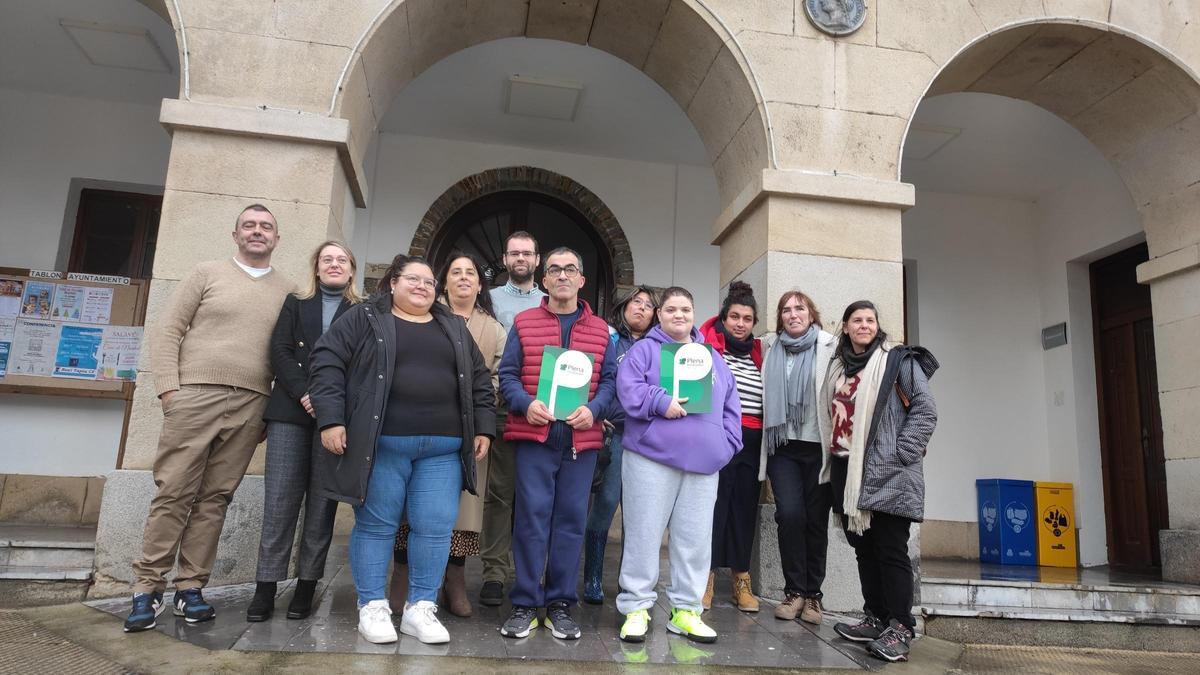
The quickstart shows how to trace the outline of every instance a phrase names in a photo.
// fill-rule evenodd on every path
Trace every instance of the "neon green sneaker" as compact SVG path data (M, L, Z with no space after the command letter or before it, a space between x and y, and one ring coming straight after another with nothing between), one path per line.
M700 662L713 656L713 652L708 651L697 648L687 641L681 641L674 639L668 639L670 655L674 661L681 664L693 664Z
M620 644L621 654L626 663L635 664L649 663L649 654L644 642L635 645L622 642Z
M684 609L672 609L670 621L666 626L669 631L686 637L691 640L702 643L712 643L716 641L718 635L702 621L699 611Z
M650 617L648 611L644 610L636 610L627 614L624 622L621 628L619 637L622 641L634 643L639 643L644 641L650 622Z

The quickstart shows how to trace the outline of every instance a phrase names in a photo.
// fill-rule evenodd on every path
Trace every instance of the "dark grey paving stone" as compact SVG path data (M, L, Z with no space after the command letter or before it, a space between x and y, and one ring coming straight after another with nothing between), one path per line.
M352 620L348 621L340 618L322 618L307 624L291 637L286 646L280 651L295 652L324 652L374 654L397 654L398 643L382 644L374 644L366 641L357 633L357 616Z
M577 640L560 640L553 637L546 629L538 628L528 638L518 639L505 639L506 656L510 659L522 659L588 661L596 662L609 660L611 654L599 636L587 633Z

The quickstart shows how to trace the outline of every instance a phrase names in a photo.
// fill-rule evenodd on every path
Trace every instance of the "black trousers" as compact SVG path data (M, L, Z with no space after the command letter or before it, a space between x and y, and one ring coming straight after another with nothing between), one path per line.
M911 613L914 589L913 571L908 553L908 541L912 520L875 510L871 515L871 525L861 536L846 530L847 541L855 550L865 611L885 622L894 619L911 629L915 629L915 620ZM831 462L831 480L836 512L842 513L841 497L844 493L848 459L832 457ZM848 518L842 515L843 527L848 529Z
M753 542L755 534L761 485L758 480L760 461L762 430L742 427L743 447L719 473L718 492L714 509L711 570L726 567L736 571L749 571Z
M831 505L829 484L821 485L819 479L822 463L822 449L820 443L791 440L776 449L768 459L767 472L775 497L778 540L786 593L815 598L822 598L821 587L825 578L828 540L829 515Z

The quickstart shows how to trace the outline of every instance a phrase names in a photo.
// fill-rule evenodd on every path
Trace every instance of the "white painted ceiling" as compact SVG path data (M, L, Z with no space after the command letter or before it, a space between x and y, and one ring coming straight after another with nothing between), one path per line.
M672 98L649 77L620 59L593 48L551 40L511 38L481 44L455 53L436 63L400 91L380 125L380 131L546 149L565 152L656 162L709 166L705 148L690 121ZM580 83L583 89L573 121L505 114L508 79L517 74Z
M1042 108L1026 102L990 94L974 93L956 93L931 98L921 104L913 121L902 164L902 180L914 184L919 189L1036 201L1039 196L1058 189L1082 175L1098 170L1110 170L1108 161L1093 144L1068 123Z
M173 98L179 95L178 51L173 30L161 17L135 0L0 0L0 87L62 95L156 105L164 98ZM94 64L59 21L97 23L115 29L93 33L80 40L92 50L93 60L108 63L121 63L129 67ZM143 32L148 30L152 45Z

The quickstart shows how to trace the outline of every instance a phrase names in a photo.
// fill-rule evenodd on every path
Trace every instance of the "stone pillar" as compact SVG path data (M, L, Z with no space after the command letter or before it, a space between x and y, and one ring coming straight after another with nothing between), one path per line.
M1200 250L1200 244L1192 244L1142 264L1138 269L1138 281L1151 284L1156 355L1165 458L1170 529L1159 532L1163 579L1177 582L1200 584L1200 505L1200 418L1196 413L1200 408L1200 353L1195 349L1200 343Z
M279 224L280 240L272 259L272 266L302 285L308 277L308 259L315 247L326 238L350 238L355 205L364 202L364 189L349 157L349 123L342 119L166 100L159 119L173 136L152 282L145 323L150 330L177 283L200 261L230 257L237 251L230 236L238 213L249 203L262 203L272 210ZM139 554L147 509L155 488L151 473L163 417L149 370L148 348L144 345L122 466L106 482L97 532L95 597L128 593L132 560ZM216 584L253 581L263 500L262 472L264 453L261 445L229 508L211 583Z
M749 282L756 291L763 320L757 328L763 332L774 330L774 302L786 291L796 287L811 296L821 312L825 329L835 333L845 306L858 299L871 299L879 309L882 328L895 338L903 337L903 277L901 243L901 213L915 202L913 186L892 181L768 169L740 195L717 221L713 238L721 245L721 284L726 287L735 278ZM836 611L858 611L863 606L854 554L837 527L831 527L825 592L827 608ZM781 600L783 592L773 504L762 505L752 573L759 595ZM919 528L914 528L910 549L916 571L919 560Z

